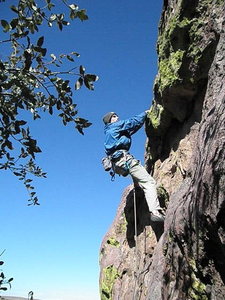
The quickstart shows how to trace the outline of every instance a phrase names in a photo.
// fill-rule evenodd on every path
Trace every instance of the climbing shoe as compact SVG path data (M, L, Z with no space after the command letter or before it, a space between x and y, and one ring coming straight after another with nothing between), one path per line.
M150 218L152 222L159 222L163 223L165 219L164 215L158 210L153 210L155 211L150 212Z

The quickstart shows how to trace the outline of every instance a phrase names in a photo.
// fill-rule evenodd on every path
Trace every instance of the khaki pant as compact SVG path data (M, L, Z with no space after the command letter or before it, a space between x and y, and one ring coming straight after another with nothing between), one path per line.
M120 175L126 176L126 175L130 174L134 182L136 183L143 189L145 196L149 209L150 212L160 209L160 205L157 197L156 184L155 180L153 178L140 163L139 161L134 158L133 157L133 156L127 153L113 163L115 172L116 173Z

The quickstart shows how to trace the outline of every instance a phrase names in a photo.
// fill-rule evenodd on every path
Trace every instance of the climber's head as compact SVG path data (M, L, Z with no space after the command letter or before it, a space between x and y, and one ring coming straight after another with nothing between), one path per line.
M118 121L118 115L114 112L110 112L106 114L103 118L103 122L106 124L110 123L114 123L114 122Z

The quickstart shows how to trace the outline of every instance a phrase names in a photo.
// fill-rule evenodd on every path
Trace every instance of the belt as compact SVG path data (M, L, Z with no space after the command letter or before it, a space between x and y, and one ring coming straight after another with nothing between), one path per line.
M117 161L127 154L128 154L128 151L126 150L117 150L111 155L111 159L113 162ZM117 152L119 152L117 157L113 157L113 155Z

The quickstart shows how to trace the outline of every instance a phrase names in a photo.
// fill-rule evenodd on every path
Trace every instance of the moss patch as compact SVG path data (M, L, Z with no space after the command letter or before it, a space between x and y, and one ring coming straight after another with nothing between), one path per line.
M192 21L187 18L186 17L181 20L179 19L181 15L177 15L170 18L167 23L165 28L160 36L159 36L157 44L158 50L158 54L160 59L164 59L169 57L170 53L175 51L175 50L172 43L173 37L175 32L179 30L179 33L184 30L188 30Z
M203 10L206 11L206 8L211 7L213 5L219 5L219 6L224 4L224 0L201 0L199 4L199 9L202 13Z
M156 104L152 106L148 114L148 118L149 118L154 129L157 129L159 127L160 123L161 116L163 111L163 106L158 104Z
M162 207L167 207L169 202L169 195L167 191L164 187L163 185L159 185L157 188L157 195L159 199L160 205Z
M206 286L197 276L198 269L197 268L196 263L194 259L190 259L189 261L189 265L191 270L191 285L189 289L188 290L188 294L190 298L190 299L197 300L209 300L209 298L206 292Z
M189 34L191 42L189 47L187 56L191 58L195 64L198 64L199 60L200 59L202 55L203 49L200 48L199 45L201 42L204 30L203 29L204 23L203 19L200 19L196 18L194 19L193 19L191 28L190 29Z
M128 225L125 214L124 212L122 215L122 217L120 221L118 225L117 223L116 229L116 233L117 235L125 233L127 229L127 223Z
M162 92L165 88L170 87L182 81L179 75L179 70L181 67L185 51L181 50L178 50L178 51L170 53L170 54L169 58L163 59L159 61L159 74L157 78L156 79L156 83L158 84L159 88L159 92L163 93Z
M102 281L100 284L100 290L101 300L112 300L112 291L115 281L119 276L119 274L117 270L113 265L109 265L109 266L103 269L103 276Z
M171 113L166 110L162 105L154 103L151 108L148 114L148 117L150 121L150 124L149 124L152 128L153 132L149 133L151 137L153 133L156 136L163 136L169 126L171 122Z
M194 7L196 18L183 16L181 3L178 3L175 11L170 15L166 21L165 27L162 27L158 40L157 45L159 59L158 66L159 72L155 83L158 90L161 95L165 89L180 83L183 84L183 80L188 83L194 84L197 79L196 71L199 67L199 63L200 63L208 44L201 41L205 39L205 30L208 17L212 8L220 7L225 2L222 0L217 1L213 0L204 0L199 1L198 5L195 9ZM182 72L182 76L178 75ZM181 69L183 65L184 70Z
M120 247L120 243L113 237L112 237L107 240L107 244L112 245L110 246Z

